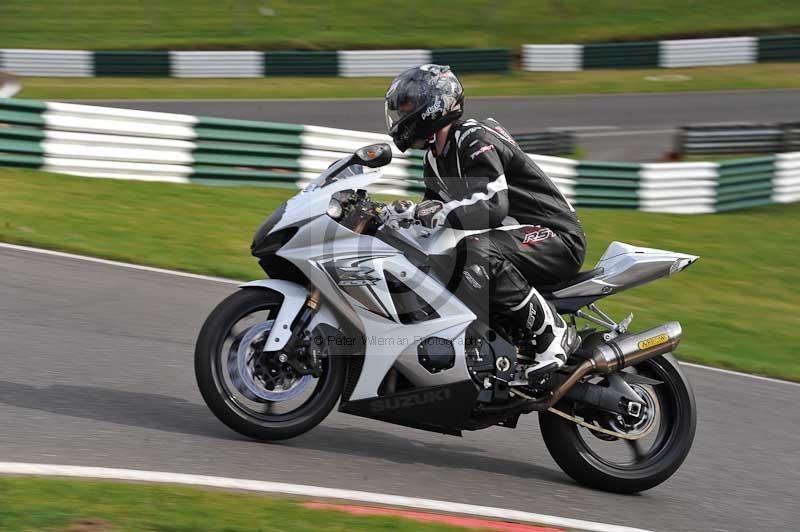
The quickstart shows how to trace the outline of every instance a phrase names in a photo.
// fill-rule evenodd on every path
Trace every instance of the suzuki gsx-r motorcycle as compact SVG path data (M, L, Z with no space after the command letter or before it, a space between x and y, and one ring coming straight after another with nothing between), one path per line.
M447 290L457 241L475 231L381 224L380 203L371 200L365 188L382 178L380 169L392 160L389 144L374 144L336 162L271 215L257 231L251 249L270 279L247 283L217 306L202 327L196 346L195 367L199 388L208 406L222 422L243 435L263 441L296 437L318 425L338 403L341 412L449 435L496 426L514 429L521 415L538 411L541 433L549 451L561 468L578 482L602 490L627 493L650 489L672 476L688 454L695 434L696 408L690 385L672 354L683 335L679 323L671 322L636 333L629 330L632 314L618 323L595 305L598 299L682 271L699 257L612 242L595 267L555 286L536 286L582 340L564 367L531 383L522 376L535 355L520 347L519 331L481 322L467 305ZM576 319L592 323L577 331Z

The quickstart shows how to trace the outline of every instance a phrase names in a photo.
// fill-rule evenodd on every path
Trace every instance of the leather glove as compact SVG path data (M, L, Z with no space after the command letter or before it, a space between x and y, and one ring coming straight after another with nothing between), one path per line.
M444 218L441 214L444 205L441 201L435 200L426 200L416 206L415 216L425 228L433 229L444 224Z
M379 215L383 223L393 225L404 227L408 227L414 223L415 204L409 200L396 200L382 208Z

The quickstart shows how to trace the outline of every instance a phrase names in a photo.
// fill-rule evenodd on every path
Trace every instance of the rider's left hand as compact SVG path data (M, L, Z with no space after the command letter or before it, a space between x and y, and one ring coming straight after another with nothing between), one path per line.
M420 221L422 225L429 229L434 229L442 225L444 220L441 212L444 206L443 202L436 200L426 200L417 205L414 216Z

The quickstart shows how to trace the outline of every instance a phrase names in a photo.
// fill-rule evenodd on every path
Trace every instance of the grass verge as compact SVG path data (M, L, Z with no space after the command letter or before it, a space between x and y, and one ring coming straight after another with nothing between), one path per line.
M181 487L93 481L6 477L0 479L0 530L17 531L110 532L153 530L173 532L220 531L232 532L283 531L393 531L457 532L465 529L441 524L428 524L397 517L371 516L356 516L338 511L308 509L293 500L249 494Z
M525 43L655 39L662 36L718 35L789 32L800 27L800 13L795 0L772 0L760 3L756 10L750 0L668 0L558 0L485 2L480 0L462 0L445 11L441 5L424 0L362 2L358 0L306 0L300 3L289 0L145 0L109 2L101 0L83 0L79 3L54 0L4 0L0 9L3 25L0 48L166 49L187 48L316 49L380 48L517 47Z
M675 69L613 70L593 70L577 72L543 72L537 73L516 71L508 74L469 74L460 76L469 96L510 96L635 93L770 89L800 88L800 63L762 63L746 65ZM382 97L390 82L390 78L276 77L248 79L102 78L24 78L20 97L40 99L205 99L337 98Z
M602 306L618 317L631 310L636 316L634 327L641 328L677 318L684 325L685 339L678 354L682 359L800 381L800 357L794 355L799 338L795 314L800 305L800 267L800 247L796 245L800 227L800 204L746 210L733 213L695 216L656 214L619 210L584 209L579 212L588 233L589 253L585 267L592 265L612 240L701 255L702 259L683 274L611 298ZM39 172L3 169L0 174L0 241L32 245L188 271L244 279L257 278L263 275L249 252L250 238L261 221L282 201L294 193L290 189L226 188L108 180L51 175Z

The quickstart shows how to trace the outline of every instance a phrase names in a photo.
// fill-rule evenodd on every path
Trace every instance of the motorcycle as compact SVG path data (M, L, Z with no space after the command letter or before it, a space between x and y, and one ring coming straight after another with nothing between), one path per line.
M385 205L370 198L366 188L382 178L381 168L393 159L388 143L366 146L333 164L297 195L284 203L258 228L251 249L269 278L244 284L215 308L199 332L195 356L196 379L204 400L218 419L235 431L258 440L282 440L303 434L324 420L337 403L341 412L449 435L496 426L514 429L521 415L537 412L543 441L559 466L577 482L598 489L622 493L641 492L662 483L678 469L691 448L696 426L696 404L689 382L671 354L680 342L683 330L677 321L634 333L630 329L632 314L618 323L596 305L599 299L680 272L696 261L697 256L612 242L594 268L553 286L536 286L579 337L580 344L562 368L531 383L522 377L534 356L521 346L519 330L485 323L447 289L457 242L474 231L381 223L380 211ZM578 330L578 318L592 325Z

